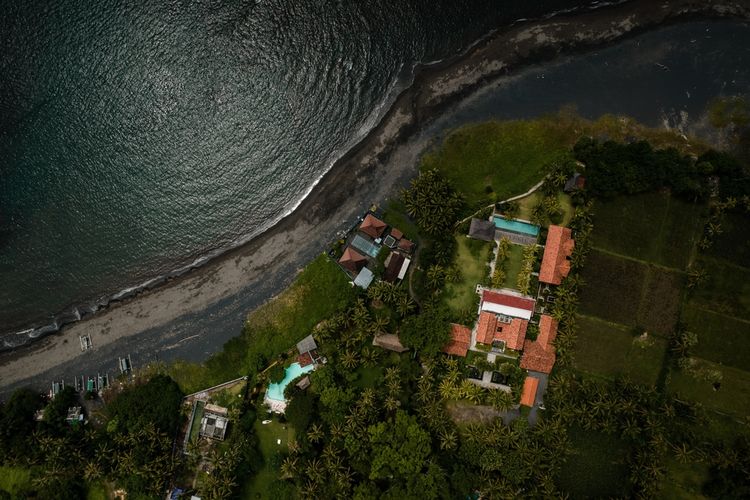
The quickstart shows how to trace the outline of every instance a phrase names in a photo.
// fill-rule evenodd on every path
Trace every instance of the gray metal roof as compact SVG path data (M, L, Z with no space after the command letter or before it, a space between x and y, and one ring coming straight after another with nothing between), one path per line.
M359 273L354 281L354 284L366 290L372 282L374 278L374 274L365 266Z
M487 241L493 241L494 239L496 228L494 222L491 221L472 218L469 232L469 236L472 238Z
M310 351L317 349L317 346L314 339L312 335L309 335L297 343L297 348L300 354L303 354Z

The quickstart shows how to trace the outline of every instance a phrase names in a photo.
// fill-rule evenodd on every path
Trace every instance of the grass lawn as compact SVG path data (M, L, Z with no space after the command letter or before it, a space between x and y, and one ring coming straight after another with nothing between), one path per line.
M688 203L661 192L656 192L624 197L618 197L611 200L597 202L595 208L593 243L595 247L603 248L612 252L682 270L686 268L695 243L700 236L704 206Z
M706 498L701 492L702 487L708 478L709 472L708 466L704 463L682 463L671 457L664 461L666 473L661 482L661 489L658 495L662 498L693 500L698 500Z
M456 236L457 250L454 264L461 272L461 280L456 283L446 283L444 296L446 303L456 314L475 308L477 297L475 290L477 284L483 282L489 271L487 265L489 254L491 250L491 243L472 239L461 235Z
M402 231L406 238L416 241L419 236L419 232L417 226L408 216L404 203L399 199L389 199L385 205L383 213L383 220L388 224Z
M708 273L707 282L695 288L693 300L707 308L726 314L750 320L750 269L737 266L724 261L711 258L705 258L700 261Z
M0 466L0 491L5 491L13 495L23 496L22 494L31 488L31 469L23 467Z
M627 452L627 444L617 437L598 432L585 430L578 428L570 428L568 434L572 444L573 453L561 468L557 482L559 487L573 498L595 498L626 497L629 489L628 480L628 469L625 463Z
M279 480L279 471L274 463L279 461L273 458L288 451L288 444L294 437L294 431L289 423L280 424L275 418L271 423L265 425L261 424L262 419L260 415L254 426L254 428L259 440L259 447L264 459L264 464L260 471L244 486L242 497L247 499L264 498L271 498L271 487L272 483ZM280 438L281 444L277 443Z
M686 305L683 318L689 329L698 335L698 344L695 350L699 356L708 360L741 369L748 367L748 360L750 360L750 321L741 321L728 316Z
M530 220L534 206L544 197L539 191L535 191L535 192L517 201L519 205L519 211L518 218L526 220ZM573 215L573 209L571 197L563 192L559 192L557 198L563 211L563 218L557 225L567 226L569 223Z
M591 317L579 317L575 359L579 370L611 378L621 375L627 375L635 381L642 384L655 385L662 366L667 345L666 340L652 336L645 342L639 342L627 327L610 323Z
M421 164L421 169L437 169L463 194L474 209L524 192L542 178L543 167L566 152L571 142L569 131L560 130L553 119L541 119L532 121L489 122L469 125L458 129L449 135L438 150L425 155Z
M106 500L110 499L108 487L102 482L96 482L98 483L88 484L86 500Z
M723 375L720 389L715 392L711 383L699 380L688 374L678 370L671 370L668 387L670 391L676 393L681 397L702 403L706 407L725 412L741 418L750 415L750 373L736 368L721 365L702 360L702 362L720 371Z
M521 270L523 262L523 246L514 244L511 244L508 257L505 261L503 266L506 276L503 286L507 288L517 289L517 277Z
M191 427L189 431L190 436L189 441L193 442L197 440L199 436L201 421L203 417L205 403L202 401L196 401L195 406L196 404L195 415Z

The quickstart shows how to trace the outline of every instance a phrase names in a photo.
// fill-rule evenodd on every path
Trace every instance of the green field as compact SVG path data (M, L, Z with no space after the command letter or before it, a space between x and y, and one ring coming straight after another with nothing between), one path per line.
M568 434L572 444L573 452L561 469L558 476L558 486L573 498L599 498L626 497L629 487L627 479L628 475L628 468L625 462L628 448L627 444L615 436L589 430L574 428L569 430Z
M696 348L696 354L707 360L720 363L740 369L747 369L750 358L750 321L737 320L732 317L686 305L683 318L689 329L698 335L698 344Z
M659 493L661 498L691 500L700 500L706 498L701 492L702 487L709 476L708 465L704 463L696 463L694 462L682 463L673 458L668 458L665 464L666 473L661 482L661 489Z
M677 370L671 370L669 389L681 397L697 401L712 409L729 413L735 416L744 418L750 414L750 373L746 371L713 363L703 360L702 362L722 373L721 387L716 391L711 383L699 380L687 373Z
M637 316L636 324L644 328L650 333L667 336L672 332L679 317L681 296L681 290L683 286L683 276L678 273L655 267L648 267Z
M457 248L456 256L453 264L461 271L461 279L458 283L446 283L444 296L446 303L454 313L460 314L464 311L474 309L477 300L476 285L483 282L489 271L487 264L491 247L491 243L473 239L461 235L456 236Z
M538 204L543 197L542 193L536 190L535 192L516 201L519 205L519 212L517 218L527 220L531 219L534 206ZM563 219L557 224L564 226L568 225L573 215L573 209L571 197L563 192L559 192L557 196L561 208L563 212Z
M701 265L707 270L708 278L706 283L696 288L694 295L694 301L707 308L726 314L750 320L750 269L738 266L721 260L710 258L702 258Z
M263 498L272 498L271 488L274 482L279 481L279 471L275 463L279 462L278 456L288 453L288 444L294 437L294 431L290 424L286 423L282 424L275 420L265 425L262 424L260 417L253 427L259 440L259 448L263 456L264 464L260 471L244 486L242 498L250 499ZM277 444L280 438L282 444Z
M750 232L750 214L729 213L725 215L721 225L724 231L716 237L712 246L707 253L714 257L724 259L732 263L745 266L746 267L750 266L750 238L747 237Z
M637 340L631 329L615 324L609 323L593 317L579 317L578 326L579 326L575 353L576 364L580 370L590 373L603 375L611 378L626 375L636 382L651 385L656 384L664 359L667 346L666 340L652 336L643 341Z
M702 228L702 215L705 210L703 205L690 204L664 193L657 192L600 201L595 204L594 233L593 243L595 247L606 249L612 252L682 270L687 267L692 251Z

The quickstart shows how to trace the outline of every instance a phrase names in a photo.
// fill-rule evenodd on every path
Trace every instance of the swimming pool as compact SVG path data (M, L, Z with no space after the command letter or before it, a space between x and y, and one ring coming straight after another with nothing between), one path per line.
M314 368L313 364L303 367L297 362L294 363L286 368L285 377L279 383L270 383L268 389L266 396L270 399L283 402L286 401L284 397L284 391L287 385L295 378L305 373L312 371Z
M351 245L373 258L377 258L381 246L369 241L360 235L358 234L354 236L351 242Z
M495 226L499 229L532 236L538 236L539 232L539 226L516 220L507 220L503 217L495 216L494 221Z

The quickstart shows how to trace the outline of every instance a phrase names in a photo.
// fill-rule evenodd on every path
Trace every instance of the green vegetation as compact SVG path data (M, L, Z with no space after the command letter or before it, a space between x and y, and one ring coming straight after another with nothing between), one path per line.
M668 342L661 338L650 336L643 338L633 335L632 330L617 324L609 323L593 317L580 317L578 323L579 327L575 355L575 359L579 369L589 373L602 375L611 378L626 375L636 382L652 386L656 385L662 366Z
M295 439L295 432L290 424L275 420L264 425L258 420L254 425L255 434L258 438L258 446L263 458L264 466L248 481L243 490L242 497L247 499L264 498L283 498L275 496L277 483L279 483L278 470L284 457L288 452L289 446ZM282 444L277 444L280 439Z
M488 272L487 262L491 249L491 243L472 239L460 235L456 236L457 248L456 256L453 265L461 270L459 282L445 283L444 297L447 305L454 313L458 314L475 308L477 297L475 290L477 284L484 282Z
M702 224L701 216L705 210L705 205L686 202L662 192L655 192L623 197L597 201L594 220L594 246L618 254L682 270L687 267L691 254L699 238Z
M0 492L6 492L14 496L21 498L26 493L32 490L32 481L31 483L32 474L30 469L24 467L0 466Z
M166 375L156 375L143 384L127 389L108 405L108 410L110 418L109 430L127 429L130 433L134 433L152 424L159 432L174 432L179 422L179 409L183 395L176 383Z
M574 498L608 498L625 496L628 490L627 443L615 436L589 430L573 427L568 433L572 448L570 457L560 471L558 477L559 486Z
M697 355L704 359L741 369L747 369L747 361L750 357L750 321L739 320L731 316L689 306L685 308L684 320L689 330L698 333L698 342L695 350Z

